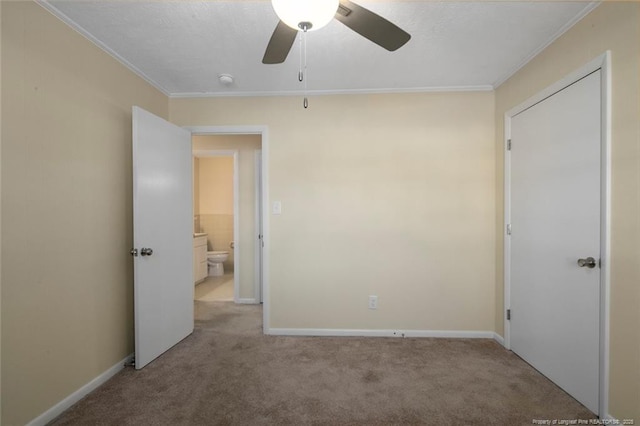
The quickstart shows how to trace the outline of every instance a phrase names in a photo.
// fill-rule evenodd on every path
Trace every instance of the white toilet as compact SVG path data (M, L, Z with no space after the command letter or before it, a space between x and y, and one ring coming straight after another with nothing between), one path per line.
M223 262L227 260L229 255L229 251L207 251L208 276L220 276L224 275Z

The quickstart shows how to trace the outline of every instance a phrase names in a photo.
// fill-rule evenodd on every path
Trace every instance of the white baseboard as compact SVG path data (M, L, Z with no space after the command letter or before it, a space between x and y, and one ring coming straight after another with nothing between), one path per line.
M52 407L45 412L28 423L27 426L40 426L45 425L60 415L88 394L97 388L123 369L127 363L128 363L132 360L134 355L132 353L80 388Z
M490 331L468 331L446 330L401 330L379 329L319 329L285 328L270 328L264 333L270 335L295 336L309 336L362 337L426 337L449 338L481 338L497 340L499 336L494 332Z
M240 304L259 304L259 303L256 298L239 298L235 300L235 303Z
M494 332L493 335L493 339L502 346L504 347L505 346L505 342L503 337L498 334Z

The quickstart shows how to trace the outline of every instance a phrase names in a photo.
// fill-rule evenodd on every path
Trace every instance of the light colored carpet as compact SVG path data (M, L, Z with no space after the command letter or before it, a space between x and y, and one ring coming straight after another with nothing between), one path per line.
M195 300L205 302L228 301L234 301L234 277L233 272L220 277L208 277L202 282L195 287Z
M265 336L261 333L261 306L196 302L196 328L194 333L142 370L126 369L67 411L52 424L59 425L531 425L533 419L593 419L593 414L515 355L491 340L478 339L285 337Z

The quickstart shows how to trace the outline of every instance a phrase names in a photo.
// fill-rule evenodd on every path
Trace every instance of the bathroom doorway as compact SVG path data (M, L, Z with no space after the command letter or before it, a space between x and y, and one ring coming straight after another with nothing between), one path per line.
M202 241L206 237L207 264L207 276L196 281L194 296L196 301L209 302L261 303L262 293L262 211L260 207L262 199L261 166L262 138L261 134L202 134L194 134L192 138L194 161L194 242L199 235Z
M207 302L235 301L238 292L240 274L235 274L235 264L239 254L235 246L235 239L239 232L239 168L238 164L239 150L193 149L194 256L195 287L194 296L195 300Z

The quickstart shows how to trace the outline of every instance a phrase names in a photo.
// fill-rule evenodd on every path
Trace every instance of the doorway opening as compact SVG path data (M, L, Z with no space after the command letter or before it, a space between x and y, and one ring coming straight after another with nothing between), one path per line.
M254 126L222 127L187 127L192 134L192 146L194 157L194 232L208 235L207 252L228 251L230 256L223 263L224 275L212 275L209 266L206 278L196 285L195 300L216 301L231 300L238 304L263 304L263 329L268 331L268 289L266 277L268 230L265 206L267 182L266 156L268 151L267 128ZM217 202L218 206L207 205L208 201L203 198L209 191L204 188L206 178L212 180L217 174L207 172L208 163L220 163L220 170L233 169L233 178L220 176L219 180L233 181L233 190L218 188L218 192L227 192L226 203L222 200ZM200 178L196 182L196 172Z
M210 149L228 143L231 137L213 136L205 136L203 140L195 140L191 143L202 145L207 149L193 149L194 246L195 300L204 302L225 301L236 301L240 296L240 271L235 268L240 265L240 247L236 248L235 240L240 237L239 178L239 149L229 150ZM243 188L250 191L256 188Z

